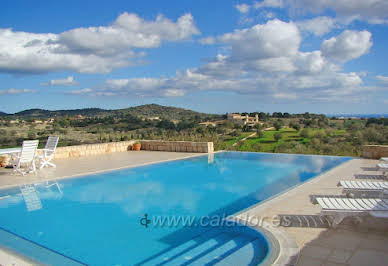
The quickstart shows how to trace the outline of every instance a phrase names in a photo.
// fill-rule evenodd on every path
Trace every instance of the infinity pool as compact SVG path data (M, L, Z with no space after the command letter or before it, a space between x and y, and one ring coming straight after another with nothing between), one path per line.
M248 244L255 243L254 262L258 263L266 257L270 251L268 244L262 235L245 233L225 229L219 224L204 225L179 223L167 226L155 224L155 220L176 217L193 218L197 221L204 217L224 217L242 210L314 177L325 171L351 159L347 157L315 156L234 152L223 152L208 156L203 156L86 176L81 178L67 179L0 191L0 245L47 264L64 265L74 264L103 265L152 265L159 264L168 265L191 264L202 265L210 261L222 264L239 263L244 264L243 258Z

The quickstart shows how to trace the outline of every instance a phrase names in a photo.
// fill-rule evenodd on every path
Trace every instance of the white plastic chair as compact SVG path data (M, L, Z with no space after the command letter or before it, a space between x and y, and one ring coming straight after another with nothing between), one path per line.
M39 140L31 140L27 141L23 141L22 148L20 155L16 156L16 163L14 167L16 172L20 173L20 174L24 175L29 172L36 173L35 159L36 153L37 148L39 143ZM25 171L23 171L23 168L25 168Z
M40 164L39 169L41 169L47 166L55 167L57 166L53 163L51 161L54 155L56 149L57 143L58 145L59 137L57 136L49 136L44 149L42 151L44 152L39 156L40 160Z

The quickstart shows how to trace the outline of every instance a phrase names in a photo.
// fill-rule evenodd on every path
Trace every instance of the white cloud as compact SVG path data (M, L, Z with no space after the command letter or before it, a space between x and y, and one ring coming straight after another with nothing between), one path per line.
M139 58L146 54L141 51L133 51L137 48L152 48L159 47L163 41L178 41L187 39L196 34L200 33L194 24L194 20L191 14L186 14L180 17L174 22L160 15L153 21L146 21L140 18L136 14L122 13L111 26L78 28L58 34L39 34L14 31L10 29L0 29L0 52L0 72L17 73L42 73L63 70L67 70L85 73L106 73L116 68L138 64Z
M210 36L208 37L207 37L200 39L199 43L200 42L202 44L207 45L211 45L216 43L216 39L214 37Z
M387 23L388 15L388 1L384 0L288 0L287 3L291 10L291 12L304 12L321 13L327 9L330 9L336 12L337 16L344 19L350 21L355 19L364 20L374 24Z
M82 88L84 89L77 90L73 90L68 93L72 94L89 94L93 92L93 90L89 88Z
M182 90L176 89L166 89L163 93L164 96L169 97L175 97L182 96L186 93Z
M290 56L297 53L301 38L299 31L295 24L291 22L287 23L276 19L261 25L259 24L247 29L239 30L235 30L234 32L225 34L220 37L220 41L227 43L231 46L231 54L232 60L245 60L262 59L275 57Z
M317 36L321 36L328 33L333 29L337 27L335 20L332 18L324 16L319 16L321 17L316 17L312 19L305 20L296 22L297 25L301 31L309 32L312 33Z
M367 53L372 45L371 37L371 33L367 31L356 31L346 30L337 36L324 41L321 46L322 53L326 58L341 61L346 61L357 58Z
M250 95L260 97L261 101L269 102L274 101L323 102L338 102L342 101L357 102L363 99L360 95L377 88L368 87L363 84L362 73L343 73L342 62L330 51L334 46L342 47L341 52L347 55L340 59L350 60L364 54L366 49L355 49L346 45L348 41L356 40L358 45L369 48L370 35L363 32L356 32L344 33L334 38L334 45L328 49L305 52L299 51L301 39L298 27L292 22L287 23L279 20L273 20L263 24L235 31L215 38L217 42L223 43L229 48L225 50L225 54L219 54L198 68L193 68L177 73L173 77L149 78L129 78L109 80L96 89L100 94L130 95L160 97L183 96L193 92L210 90L214 91L218 90ZM354 38L354 34L360 38ZM99 95L95 91L93 95Z
M78 84L78 82L76 80L75 81L73 76L68 76L67 78L63 79L50 80L50 82L46 83L41 83L41 85L59 86L73 86Z
M385 83L387 83L388 85L388 76L377 75L376 78L377 79L382 82Z
M324 68L328 66L326 61L322 56L321 52L319 51L315 51L311 52L299 52L293 61L294 64L300 72L305 73L317 73L321 72Z
M240 13L244 14L249 12L250 6L246 4L239 4L235 5L235 7Z
M9 88L11 89L1 90L0 91L0 95L10 95L17 94L32 93L36 92L35 90L25 89L21 89Z
M255 2L254 4L254 8L258 9L263 8L269 7L270 8L281 8L285 5L283 5L283 0L264 0L260 2Z

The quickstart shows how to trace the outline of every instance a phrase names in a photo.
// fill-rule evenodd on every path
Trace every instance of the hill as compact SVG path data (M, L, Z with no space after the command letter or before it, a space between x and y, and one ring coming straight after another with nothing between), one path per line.
M35 117L35 118L40 117L46 117L67 116L73 116L77 115L90 116L98 116L103 114L107 114L109 111L103 109L95 108L85 108L85 109L63 110L57 110L53 111L41 109L30 109L15 113L14 115L20 117L26 117L30 118Z
M164 106L159 105L155 104L148 104L144 105L122 109L112 110L108 110L97 108L91 108L67 110L55 110L55 111L40 109L30 109L18 112L12 116L23 118L47 118L51 117L74 116L80 115L88 117L98 117L117 116L130 115L138 117L158 117L162 119L175 120L191 119L195 117L213 119L218 119L222 116L214 114L209 114L197 112L181 108Z
M203 118L207 117L210 119L217 119L221 116L219 115L202 113L189 110L181 108L165 106L154 104L148 104L139 106L116 110L115 112L121 114L129 114L138 117L153 117L157 116L163 119L174 120L190 119L196 117Z

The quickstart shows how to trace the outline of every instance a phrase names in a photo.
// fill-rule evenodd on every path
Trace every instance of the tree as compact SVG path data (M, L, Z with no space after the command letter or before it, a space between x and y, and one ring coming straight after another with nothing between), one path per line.
M303 129L300 134L302 136L300 137L307 138L311 137L311 132L307 129Z
M168 120L161 120L157 125L158 128L161 128L169 130L175 129L175 124L172 122Z
M281 132L277 132L274 134L274 138L277 143L283 136Z
M278 131L282 128L282 123L281 123L278 121L274 123L274 126L277 132Z
M299 131L301 127L299 123L293 122L291 124L290 122L290 127L296 130L297 131Z

